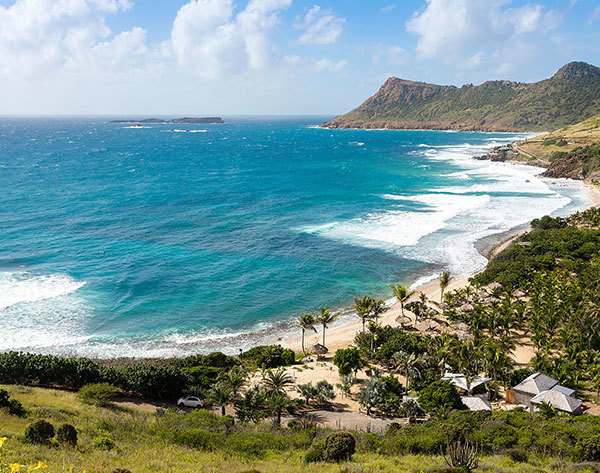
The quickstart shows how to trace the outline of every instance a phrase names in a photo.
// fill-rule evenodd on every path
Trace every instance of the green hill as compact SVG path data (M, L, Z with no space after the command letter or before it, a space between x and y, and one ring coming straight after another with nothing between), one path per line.
M557 129L580 121L600 113L600 68L583 62L573 62L564 66L550 78L532 84L507 81L489 81L477 86L470 84L458 88L454 86L443 86L394 78L389 78L375 94L354 110L323 124L324 127L340 128L444 129L494 131L541 131Z

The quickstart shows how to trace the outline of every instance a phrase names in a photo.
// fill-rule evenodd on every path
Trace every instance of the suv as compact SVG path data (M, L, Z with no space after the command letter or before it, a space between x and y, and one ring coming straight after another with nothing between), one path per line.
M178 407L183 407L200 408L204 406L204 401L198 397L194 396L185 396L180 398L177 402Z

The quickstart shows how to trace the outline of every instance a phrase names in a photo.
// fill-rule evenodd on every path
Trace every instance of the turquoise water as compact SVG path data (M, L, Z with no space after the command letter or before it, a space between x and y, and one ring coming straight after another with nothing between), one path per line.
M335 308L347 307L356 293L389 297L388 285L393 282L414 283L447 268L455 274L466 274L482 267L486 260L475 250L475 242L548 213L565 214L588 205L586 194L579 182L539 179L535 168L472 160L494 145L514 140L517 135L426 131L327 130L314 127L329 117L299 118L228 118L225 125L154 125L137 129L105 119L0 119L0 316L2 320L0 350L16 349L101 356L165 356L217 349L231 352L283 331L293 315L325 306Z

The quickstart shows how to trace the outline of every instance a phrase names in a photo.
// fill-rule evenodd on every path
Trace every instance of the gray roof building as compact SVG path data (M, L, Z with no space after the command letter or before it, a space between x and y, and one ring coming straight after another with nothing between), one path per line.
M517 385L513 387L513 390L529 394L534 396L543 392L551 389L558 384L558 381L548 376L541 373L535 373L526 378L522 382Z
M462 396L461 399L464 405L471 411L491 411L492 407L491 403L486 399L482 398L478 396Z
M582 410L583 402L579 399L573 397L562 392L554 390L547 390L537 395L531 399L532 410L537 411L542 403L546 402L558 410L572 414L579 414Z

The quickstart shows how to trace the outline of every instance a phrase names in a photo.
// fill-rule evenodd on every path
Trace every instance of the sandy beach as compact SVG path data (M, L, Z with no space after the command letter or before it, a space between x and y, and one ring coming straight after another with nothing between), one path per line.
M289 370L294 379L296 385L325 379L335 386L340 381L336 367L332 364L332 355L338 349L352 345L355 335L362 327L360 320L357 316L355 320L347 319L332 326L326 332L326 344L330 353L320 361L307 362L302 368L294 367ZM514 228L511 231L489 237L477 245L479 252L489 260L506 248L517 238L531 229L529 225ZM523 366L527 365L534 353L533 346L527 337L523 337L519 342L513 354L516 363ZM440 301L440 291L438 279L431 281L413 288L415 292L410 300L416 300L422 291L430 301ZM399 326L397 319L401 314L401 308L399 302L394 302L378 321L383 325ZM340 390L336 386L336 409L346 411L359 411L359 405L355 399L342 397ZM285 339L280 340L281 344L297 351L302 351L299 329L297 335L292 334ZM451 291L465 286L474 274L453 278L446 291ZM592 206L600 206L600 188L592 185L587 185ZM306 347L322 342L321 326L317 326L319 331L306 334ZM358 380L367 378L365 373L359 371ZM289 393L294 397L299 395L293 388ZM353 393L359 388L355 385L353 389ZM406 382L401 375L400 382ZM413 316L407 312L407 316Z

